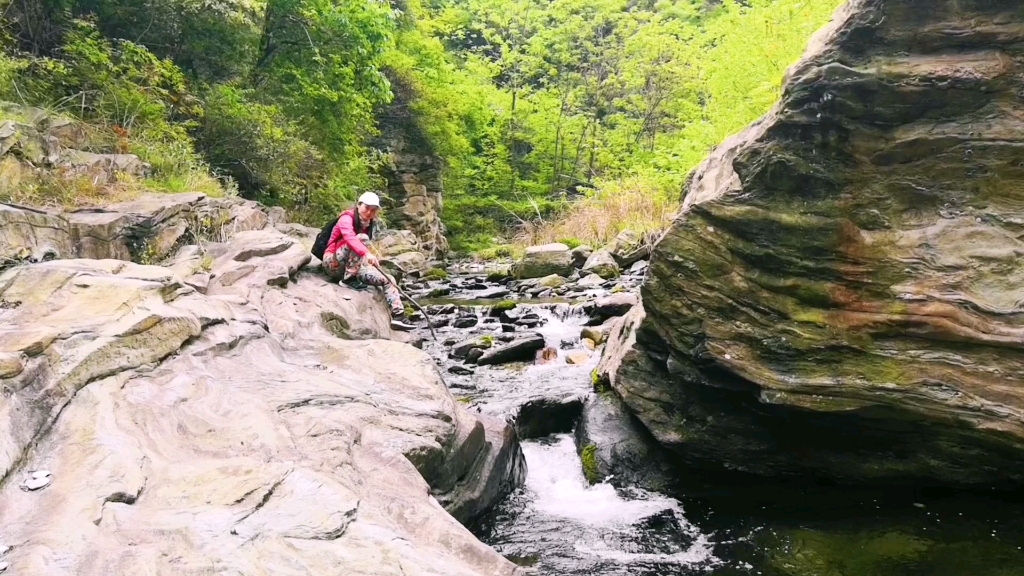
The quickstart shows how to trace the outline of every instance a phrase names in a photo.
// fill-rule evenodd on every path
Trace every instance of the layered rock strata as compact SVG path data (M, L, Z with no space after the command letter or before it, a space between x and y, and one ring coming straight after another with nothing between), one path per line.
M449 394L435 364L422 352L392 339L389 318L378 291L353 291L302 269L310 260L308 248L292 235L269 229L236 233L228 241L183 248L167 268L113 260L61 260L18 266L0 274L0 541L13 547L3 557L14 574L353 574L513 575L519 569L477 540L457 520L470 521L523 481L525 465L513 430L503 422L466 413ZM22 480L44 469L51 474L49 486L33 491L21 489ZM308 232L300 227L281 226L298 237Z
M884 482L914 478L959 484L1024 482L1024 218L1024 129L1024 7L1017 1L962 2L950 0L850 0L812 41L805 57L788 72L782 100L766 117L719 147L690 179L682 212L656 246L642 295L643 307L634 309L612 340L602 368L612 385L658 440L691 463L763 474L818 474L846 481Z

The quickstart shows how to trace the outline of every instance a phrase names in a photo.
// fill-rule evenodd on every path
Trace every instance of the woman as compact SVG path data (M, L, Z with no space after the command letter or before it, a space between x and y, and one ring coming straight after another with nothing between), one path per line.
M354 209L347 210L340 215L326 247L322 261L323 271L332 279L350 284L358 281L370 285L382 287L393 317L401 317L404 312L399 293L391 278L379 270L379 260L369 250L364 243L373 237L376 216L380 208L379 196L372 192L366 192L360 196Z

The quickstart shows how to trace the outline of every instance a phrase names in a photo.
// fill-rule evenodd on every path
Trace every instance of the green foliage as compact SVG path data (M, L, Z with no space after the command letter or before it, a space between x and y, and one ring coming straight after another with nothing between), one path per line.
M601 481L599 469L596 456L597 446L593 444L587 444L582 450L580 455L584 476L590 484L595 484Z
M448 278L449 274L444 269L438 268L432 268L423 273L423 278L427 280L444 280Z
M197 143L214 170L232 177L241 188L268 202L290 206L302 203L311 191L324 185L328 177L328 169L322 152L299 136L300 130L276 105L256 103L250 91L233 86L223 85L211 89L205 96L203 121L196 131Z

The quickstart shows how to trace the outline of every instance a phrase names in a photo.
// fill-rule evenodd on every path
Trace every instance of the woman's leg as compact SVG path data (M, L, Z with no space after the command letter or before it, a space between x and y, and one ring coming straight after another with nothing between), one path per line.
M321 265L323 271L331 280L338 281L343 279L345 272L345 266L343 261L339 260L337 253L324 254L325 255Z
M394 315L398 315L404 311L399 290L394 286L392 277L387 277L379 271L369 266L362 266L359 271L358 278L363 282L368 285L378 286L382 288L388 304Z

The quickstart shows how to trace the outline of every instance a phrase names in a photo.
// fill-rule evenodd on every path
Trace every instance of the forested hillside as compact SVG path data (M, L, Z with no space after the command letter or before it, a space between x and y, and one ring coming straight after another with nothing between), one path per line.
M480 250L500 239L602 241L626 226L643 230L659 228L675 208L684 178L714 145L763 113L778 96L782 71L798 57L811 34L826 21L841 0L395 0L21 0L4 5L0 99L23 106L6 109L9 117L30 104L82 120L83 149L135 153L153 166L147 181L120 183L127 194L137 186L171 191L224 189L286 208L314 223L348 203L360 189L382 185L376 171L384 158L370 146L378 115L398 88L408 92L415 122L431 151L445 160L445 220L455 250ZM88 183L43 175L17 180L6 175L0 187L0 199L66 203L111 194Z

